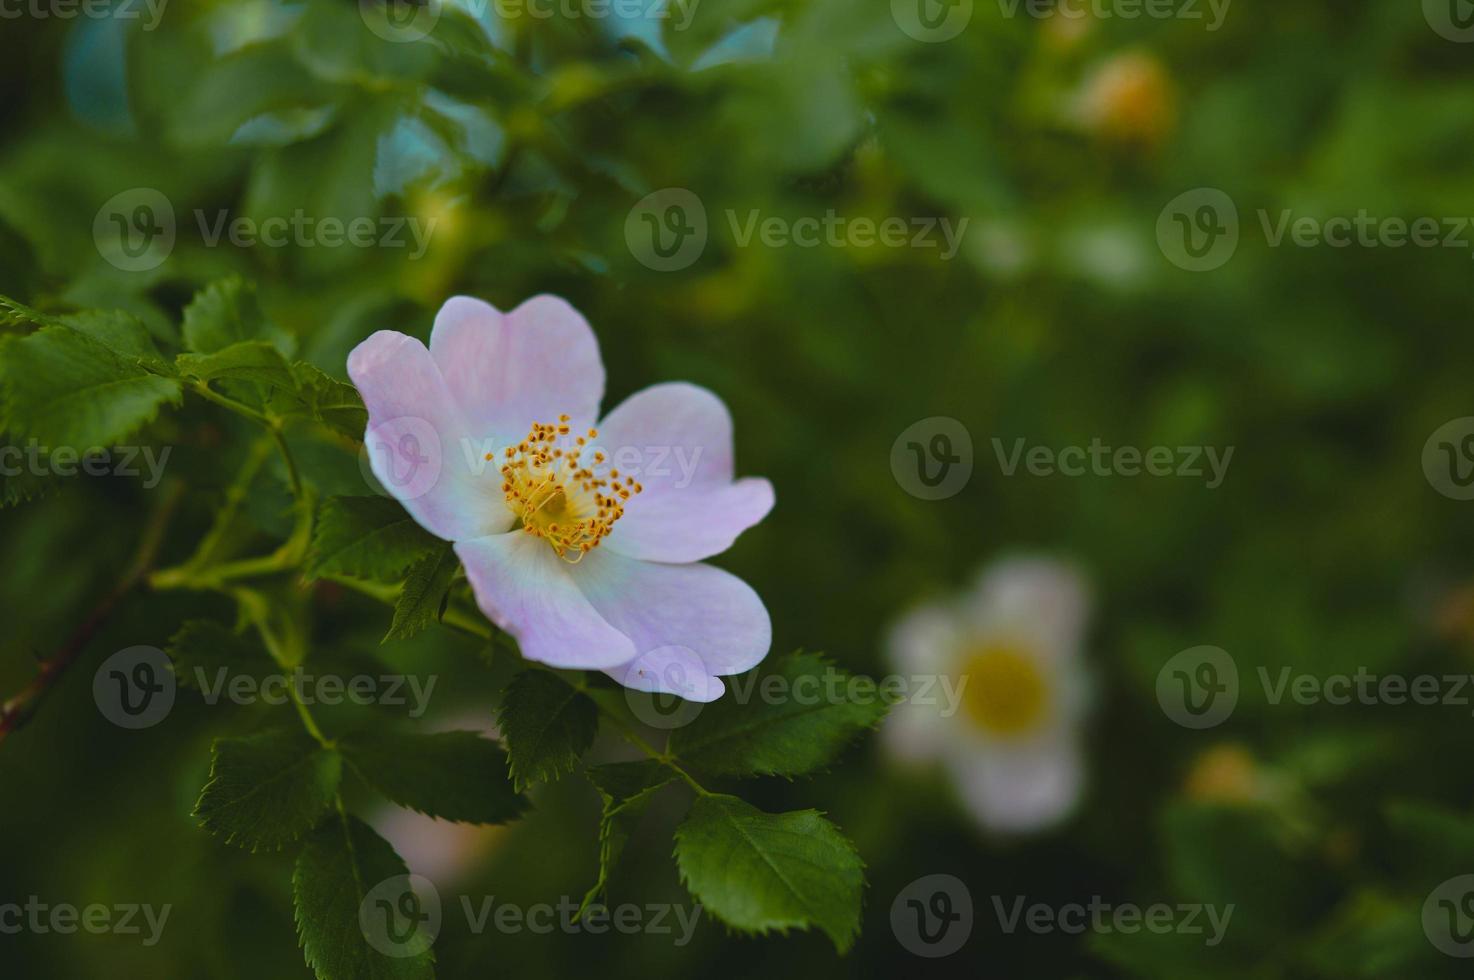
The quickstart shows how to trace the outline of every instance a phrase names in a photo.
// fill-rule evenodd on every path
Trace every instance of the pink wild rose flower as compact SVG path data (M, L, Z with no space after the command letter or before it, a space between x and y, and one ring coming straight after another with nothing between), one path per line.
M721 553L772 509L775 493L766 478L734 479L733 421L721 400L702 387L664 382L637 392L599 421L605 374L596 337L586 320L563 299L546 295L530 299L507 314L467 296L449 299L436 316L428 349L417 339L387 329L371 335L349 355L347 370L368 408L367 446L374 474L423 528L454 544L481 609L493 622L516 638L526 658L560 668L602 670L626 686L708 702L725 692L720 676L745 672L763 660L771 644L771 623L763 602L745 582L701 561Z

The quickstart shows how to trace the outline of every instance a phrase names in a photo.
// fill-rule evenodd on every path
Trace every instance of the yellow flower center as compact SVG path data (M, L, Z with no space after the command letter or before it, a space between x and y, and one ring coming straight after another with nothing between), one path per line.
M1033 656L1025 648L1001 644L984 646L971 653L964 666L963 675L967 680L963 692L963 707L971 721L984 731L1001 736L1016 736L1036 728L1047 713L1048 685Z
M534 422L525 440L507 450L500 470L507 507L521 520L524 532L545 539L560 559L575 564L603 540L623 513L625 500L644 489L631 475L621 481L619 471L605 466L606 456L588 445L599 433L590 428L585 435L575 436L570 431L569 416L563 414L555 425ZM585 450L591 451L592 461L584 461Z

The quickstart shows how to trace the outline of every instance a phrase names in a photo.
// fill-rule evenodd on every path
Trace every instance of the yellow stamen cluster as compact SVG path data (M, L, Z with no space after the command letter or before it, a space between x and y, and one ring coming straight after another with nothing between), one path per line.
M505 450L505 460L500 470L507 505L522 522L524 532L545 539L562 560L576 564L609 534L615 522L623 515L625 502L644 488L630 475L621 480L617 469L602 473L605 454L594 450L592 464L583 463L583 452L598 434L594 428L576 437L571 431L569 415L561 415L556 424L534 423L524 441Z

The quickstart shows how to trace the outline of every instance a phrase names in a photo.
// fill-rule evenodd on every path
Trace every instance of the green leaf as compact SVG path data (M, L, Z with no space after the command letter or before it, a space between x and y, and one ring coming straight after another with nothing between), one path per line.
M591 905L605 898L609 878L635 825L656 790L672 781L675 775L669 768L653 760L634 761L590 767L585 773L601 795L603 804L599 835L600 849L598 878L581 903L579 916Z
M49 481L30 464L26 448L4 434L0 434L0 508L14 506L41 497L50 487Z
M296 387L295 379L286 360L274 346L264 341L245 341L230 345L208 354L180 354L175 362L181 373L205 382L216 380L252 381L290 390Z
M852 690L850 674L833 666L822 655L800 651L777 660L763 676L730 681L732 692L747 690L754 696L743 698L729 696L706 706L688 725L673 731L669 750L694 766L714 774L772 774L788 776L808 772L832 762L846 744L858 734L879 724L889 707L871 683L868 696ZM781 698L760 697L767 676L782 677Z
M409 566L437 549L442 541L419 526L397 501L385 496L331 497L320 508L313 536L313 547L308 559L307 572L313 578L338 575L390 582L400 580Z
M180 686L213 692L229 683L229 677L241 675L263 676L275 670L275 665L264 648L252 637L241 636L214 620L191 620L182 625L170 641L166 650Z
M1331 883L1316 873L1315 858L1289 836L1276 814L1267 808L1180 801L1167 807L1163 816L1163 837L1168 875L1178 898L1224 907L1235 905L1233 924L1222 945L1227 949L1269 948L1310 927L1313 911L1328 899Z
M97 341L118 355L156 372L172 373L172 368L160 353L145 323L133 314L120 310L86 310L58 317L56 321Z
M350 765L368 784L395 803L433 817L454 821L484 824L502 823L519 817L528 804L525 798L514 791L507 775L507 759L498 743L469 730L426 734L407 734L388 731L366 731L343 737L338 745Z
M396 602L391 625L383 641L409 638L438 621L455 574L461 565L449 542L439 542L438 547L415 562L409 569L401 592Z
M193 812L207 831L250 849L278 849L310 830L333 802L341 777L341 758L337 753L323 748L312 738L299 730L282 730L238 738L220 738L214 742L211 775Z
M151 374L136 363L125 360L95 340L70 328L50 325L24 337L8 339L0 350L0 377L5 389L5 417L12 435L34 438L47 447L69 446L82 450L117 443L154 418L162 404L180 402L180 382Z
M214 353L237 343L255 340L275 339L257 302L254 290L237 275L210 284L199 292L184 311L183 336L186 349L198 353Z
M681 876L693 895L710 911L735 929L751 932L817 927L827 934L840 953L848 950L858 932L863 884L863 864L848 840L817 811L808 810L769 815L736 797L722 794L698 795L687 818L676 831L676 854Z
M311 364L299 361L290 365L296 386L294 390L275 392L269 407L281 417L303 417L315 420L356 441L362 441L367 425L367 412L357 388L331 377Z
M592 742L598 728L597 709L593 701L556 675L546 670L527 669L514 676L506 689L499 715L500 727L508 749L514 786L519 792L536 781L550 781L571 770Z
M411 956L389 957L368 945L360 923L360 907L371 891L383 881L408 874L408 869L387 841L354 817L331 820L308 839L296 861L292 878L296 923L305 958L319 980L430 980L434 976L433 955L428 948Z

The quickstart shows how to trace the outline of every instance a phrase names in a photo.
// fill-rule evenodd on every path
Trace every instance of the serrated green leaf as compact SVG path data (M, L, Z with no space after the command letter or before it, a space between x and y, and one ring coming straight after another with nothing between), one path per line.
M0 508L13 506L39 498L50 489L50 482L40 473L34 472L25 455L25 447L19 445L4 435L0 433Z
M12 435L34 438L47 447L67 446L82 449L115 444L155 417L162 404L179 402L182 390L178 381L149 373L136 363L125 360L94 339L64 326L47 326L23 338L8 338L0 352L0 381L4 381L5 418Z
M770 815L733 796L721 794L698 795L688 815L676 832L676 854L682 880L704 907L734 929L751 932L817 927L827 934L840 953L848 950L858 931L864 881L863 864L849 841L820 812L809 810Z
M314 530L312 549L308 559L307 573L312 578L339 575L383 581L399 581L409 566L437 549L443 542L419 526L397 501L386 497L364 496L360 497L331 497L322 504Z
M194 688L218 697L217 692L225 689L233 676L248 675L260 677L272 672L276 668L268 653L254 637L243 636L212 620L191 620L182 625L170 641L166 651L180 686Z
M428 948L409 956L389 957L367 943L360 920L360 907L374 887L385 880L408 874L408 869L389 843L360 821L346 816L329 822L307 840L295 864L292 879L296 924L305 959L319 980L433 980L433 954Z
M652 759L590 767L585 773L601 795L603 804L599 835L600 847L598 879L583 899L579 911L580 917L592 904L605 898L609 878L636 823L656 790L672 781L675 774L668 768Z
M282 730L238 738L218 738L213 745L211 775L193 811L207 830L247 849L277 849L299 838L317 824L334 800L341 776L341 759L337 752L326 749L301 730Z
M536 781L551 781L572 770L592 742L598 727L597 709L593 701L550 671L529 668L514 676L506 689L499 713L500 728L507 745L514 786L519 792Z
M689 724L672 732L669 749L686 762L713 774L752 775L798 775L829 764L854 736L879 724L889 707L871 687L871 697L850 699L850 675L829 663L821 654L797 652L774 662L761 676L730 680L729 696L708 705ZM783 684L774 688L784 694L779 700L756 696L768 675L782 677ZM742 689L755 695L744 698L731 696Z
M282 348L285 337L270 326L259 306L254 289L237 275L210 284L196 294L184 311L182 332L185 346L189 351L202 354L214 353L237 343L256 340L270 341Z
M273 345L264 341L243 341L207 354L184 353L178 356L175 363L181 373L205 382L216 380L250 381L290 390L295 388L296 382L287 361Z
M172 368L158 350L153 337L142 320L130 313L120 310L87 310L61 316L56 319L60 324L84 334L102 344L120 356L154 371L172 374Z
M519 817L528 804L525 798L514 791L508 777L506 757L498 743L475 732L459 731L425 734L368 731L345 736L338 744L348 763L368 784L395 803L433 817L452 821L486 824L502 823Z
M415 562L409 569L401 592L396 602L390 627L383 641L409 638L438 621L455 574L461 565L449 542L439 542L439 546Z
M281 417L301 417L313 419L356 441L362 441L367 425L367 411L357 389L347 383L331 377L311 364L299 361L290 365L296 386L293 390L275 392L269 407Z

